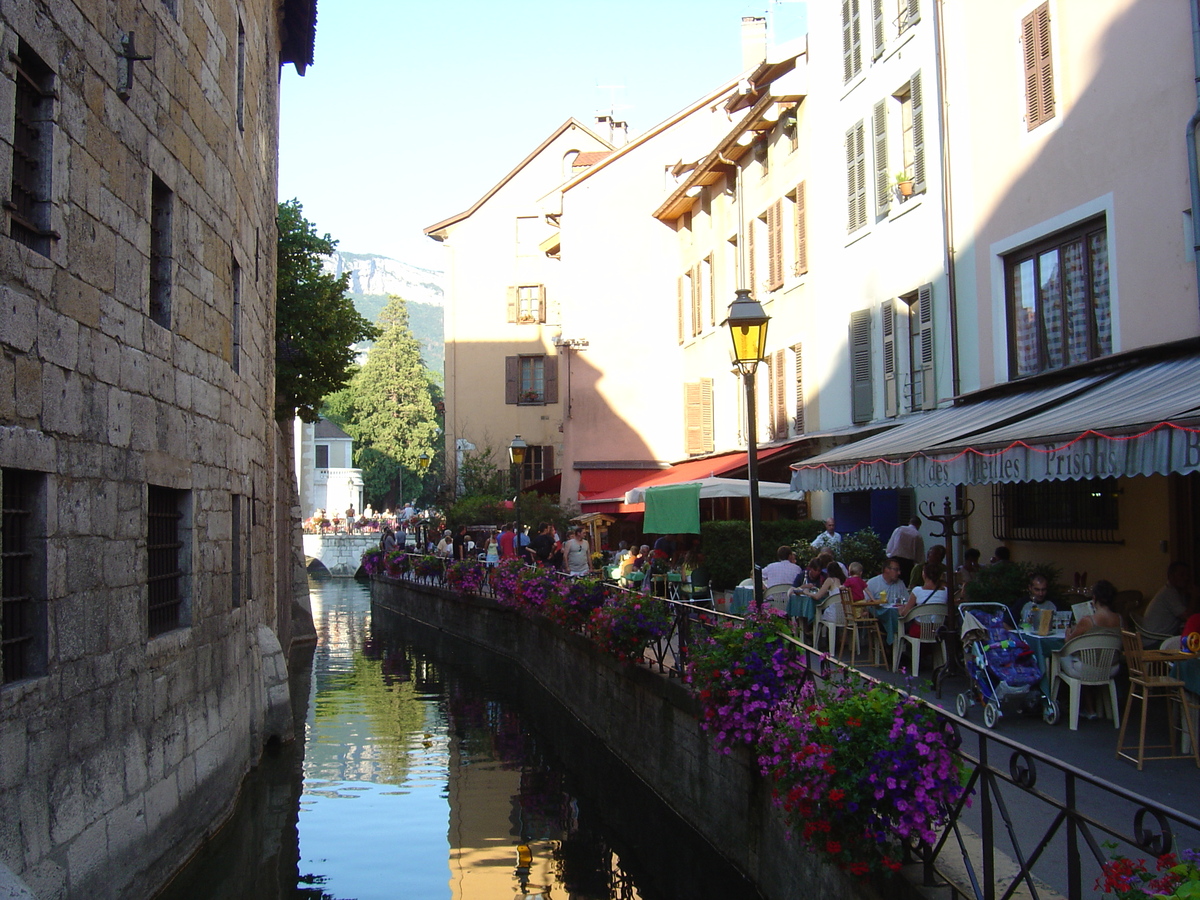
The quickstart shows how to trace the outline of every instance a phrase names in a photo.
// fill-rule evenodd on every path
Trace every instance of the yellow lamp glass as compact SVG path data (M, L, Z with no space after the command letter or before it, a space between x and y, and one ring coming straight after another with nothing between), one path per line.
M517 467L523 465L528 444L527 445L518 434L510 444L509 449L510 462Z
M724 324L729 327L732 339L735 362L740 368L753 368L765 355L769 317L765 313L761 305L751 298L749 290L740 288L736 293L734 301L730 304L728 316Z
M431 461L429 455L424 452L417 459L418 468L422 471L428 469Z

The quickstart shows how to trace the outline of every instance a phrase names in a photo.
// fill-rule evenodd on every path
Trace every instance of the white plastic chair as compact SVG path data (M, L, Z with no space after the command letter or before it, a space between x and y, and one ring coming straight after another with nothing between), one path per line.
M1105 698L1106 714L1110 714L1115 728L1120 726L1116 685L1111 674L1122 648L1120 630L1113 628L1093 628L1067 641L1063 647L1053 652L1051 660L1051 698L1057 701L1060 682L1065 682L1069 688L1070 714L1070 730L1077 730L1078 726L1081 686L1108 686L1108 691ZM1070 675L1062 670L1063 662L1069 656L1078 660L1080 668L1079 675Z
M944 654L944 650L938 638L938 631L944 622L948 611L947 603L927 603L914 607L900 622L894 645L893 672L898 671L900 661L905 645L911 647L912 665L912 675L919 675L921 650L922 644L932 644L937 646L940 654ZM920 626L919 636L908 635L906 626L915 620Z
M845 625L841 591L831 593L817 605L814 616L813 648L819 648L822 627L828 631L828 651L831 656L836 655L837 641L837 628ZM824 614L826 609L832 607L835 611L834 617L827 620Z

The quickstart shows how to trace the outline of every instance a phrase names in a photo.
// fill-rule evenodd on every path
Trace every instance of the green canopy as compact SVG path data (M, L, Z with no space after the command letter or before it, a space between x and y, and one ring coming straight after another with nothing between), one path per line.
M645 492L645 515L643 531L650 534L666 534L687 533L700 534L699 504L701 483L684 483L649 487Z

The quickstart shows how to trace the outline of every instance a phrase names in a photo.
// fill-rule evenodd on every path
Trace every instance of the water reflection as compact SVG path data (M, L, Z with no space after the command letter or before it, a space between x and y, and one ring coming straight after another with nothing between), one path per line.
M293 690L308 697L304 739L266 762L247 780L239 813L162 898L308 898L334 900L411 897L475 900L540 897L586 900L701 900L712 897L756 897L756 893L532 682L511 664L385 611L372 611L367 586L341 579L311 583L318 642L310 678L293 681Z

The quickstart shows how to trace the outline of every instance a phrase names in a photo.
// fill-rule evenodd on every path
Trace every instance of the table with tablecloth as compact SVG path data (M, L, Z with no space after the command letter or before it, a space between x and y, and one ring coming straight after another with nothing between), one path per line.
M815 614L815 603L812 597L800 594L790 594L787 600L786 613L789 618L797 618L811 622ZM745 615L750 603L754 597L754 589L750 586L739 586L734 589L731 596L729 610L733 615Z
M872 610L882 628L887 646L892 646L895 642L896 636L899 630L899 608L894 605L884 605L876 607Z
M1021 635L1029 644L1034 653L1038 665L1043 674L1041 682L1041 689L1045 695L1049 696L1051 688L1051 681L1050 662L1054 651L1062 648L1066 643L1064 630L1053 630L1044 636L1030 631L1022 631Z

